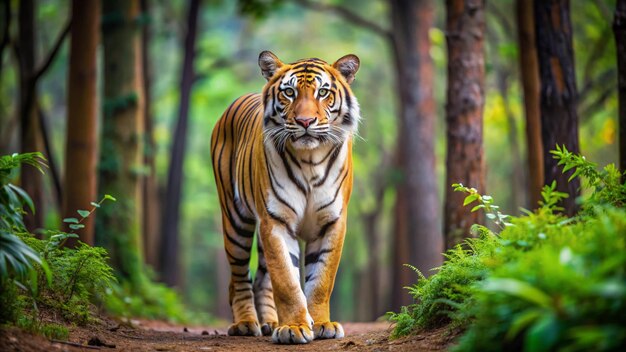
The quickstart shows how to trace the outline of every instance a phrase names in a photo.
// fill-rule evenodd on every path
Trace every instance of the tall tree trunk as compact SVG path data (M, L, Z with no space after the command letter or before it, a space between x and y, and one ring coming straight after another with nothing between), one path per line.
M115 206L104 208L97 213L97 243L105 245L109 250L112 262L124 280L130 282L133 290L140 289L142 274L142 219L141 202L142 198L143 132L144 124L143 120L144 98L142 79L140 31L137 21L140 11L139 0L107 0L102 2L103 17L104 81L104 101L102 135L100 151L99 186L100 194L110 194L118 199Z
M193 64L194 62L195 45L197 29L197 23L200 0L190 0L189 5L187 24L187 30L184 45L184 55L180 88L181 93L179 109L179 116L176 127L172 149L169 169L163 219L163 233L161 249L161 266L162 278L165 283L171 286L177 285L180 277L179 240L180 207L181 199L181 190L183 178L183 168L186 146L190 97L195 75Z
M616 8L614 18L613 29L616 43L618 67L619 119L618 125L619 131L619 167L622 172L626 171L626 0L617 0Z
M411 302L411 298L403 287L415 282L417 276L410 269L402 267L406 263L416 267L425 275L432 274L431 269L440 265L442 261L443 242L441 228L438 189L435 173L434 131L433 64L429 54L430 47L429 32L434 20L434 10L432 0L391 0L393 31L393 39L397 70L396 80L400 94L400 121L397 151L397 162L403 178L397 189L395 209L393 269L392 308L396 309Z
M4 50L9 47L11 38L10 39L11 17L11 7L10 0L0 0L0 17L2 20L0 27L0 77L2 77L3 62L4 54Z
M444 218L444 232L446 240L446 248L451 248L465 238L470 236L470 227L476 223L483 223L483 214L479 212L472 213L469 208L463 207L464 194L452 191L451 184L458 183L477 188L480 193L485 192L485 174L483 144L483 110L485 98L484 89L484 35L485 31L484 0L446 0L447 14L446 35L448 51L448 78L446 111L447 133L447 149Z
M541 126L539 98L540 94L540 87L538 61L535 38L535 26L533 12L533 1L525 0L516 0L516 4L518 39L520 72L523 89L526 126L527 161L528 171L528 193L530 204L530 209L536 208L541 198L541 190L544 184L544 173L543 146L541 136Z
M76 217L76 209L85 209L91 207L89 203L96 200L97 160L97 50L99 42L100 22L100 0L89 1L72 0L72 12L73 22L71 30L71 39L68 87L68 109L65 163L65 184L63 198L63 213L65 217ZM79 231L80 241L94 246L94 225L93 218L89 217L83 223L86 227ZM76 245L76 239L69 239L67 245L72 246Z
M575 199L579 193L580 181L577 179L567 182L573 170L563 173L561 168L549 152L557 145L564 145L572 152L579 153L577 104L578 96L575 77L575 69L572 42L572 28L570 18L569 0L535 0L534 5L536 35L541 88L541 122L544 162L545 182L549 184L556 180L558 191L569 193L569 197L562 202L566 214L573 215L577 209Z
M38 121L36 108L35 47L34 18L35 7L34 0L24 0L19 2L18 17L18 31L20 98L19 104L21 152L29 152L42 151L41 130ZM38 209L34 214L27 214L24 218L26 227L32 231L43 226L43 176L36 168L24 167L21 172L21 186L30 196Z
M159 261L159 250L161 230L160 225L161 215L160 211L161 205L161 201L159 195L159 187L156 174L155 159L156 149L153 132L153 122L151 98L152 70L150 64L149 45L151 41L151 36L150 20L148 24L143 26L142 46L143 58L143 84L145 96L144 122L145 126L145 148L144 163L147 169L147 173L144 179L144 183L143 198L142 202L144 211L143 223L144 227L143 231L144 235L144 250L146 263L155 269L158 269ZM150 16L149 0L141 0L141 9L144 16Z

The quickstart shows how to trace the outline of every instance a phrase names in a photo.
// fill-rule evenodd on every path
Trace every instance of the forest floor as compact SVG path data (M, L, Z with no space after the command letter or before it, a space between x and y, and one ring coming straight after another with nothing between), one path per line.
M88 351L92 350L117 351L221 351L244 352L287 351L442 351L451 345L455 335L446 328L423 332L406 338L389 341L390 326L389 322L355 323L343 323L347 337L341 339L323 340L316 340L306 345L277 345L272 343L270 337L238 337L226 336L224 327L187 327L156 321L133 321L133 324L120 324L105 319L102 324L85 327L70 327L69 339L65 342L53 341L27 333L15 328L0 327L0 351Z

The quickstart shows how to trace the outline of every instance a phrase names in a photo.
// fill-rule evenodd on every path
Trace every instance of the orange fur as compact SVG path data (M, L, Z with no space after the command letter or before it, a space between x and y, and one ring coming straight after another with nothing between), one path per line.
M329 301L341 255L346 228L347 207L352 189L352 138L360 115L357 102L349 87L359 66L358 57L349 54L330 65L319 59L301 60L291 64L284 64L270 52L263 52L258 61L267 82L261 94L250 94L237 99L222 116L212 133L211 148L214 171L221 205L225 248L231 267L230 300L234 322L229 329L229 335L256 335L273 333L273 340L278 343L308 343L314 338L343 337L342 325L330 321ZM259 268L253 284L249 277L249 259L255 228L259 237ZM298 239L306 241L306 285L300 288Z

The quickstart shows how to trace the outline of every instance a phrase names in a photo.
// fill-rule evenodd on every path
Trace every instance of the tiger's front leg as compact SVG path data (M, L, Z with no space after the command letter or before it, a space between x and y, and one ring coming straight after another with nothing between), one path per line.
M261 219L260 228L260 236L262 243L266 262L272 284L274 300L276 305L279 323L277 328L273 331L272 338L273 342L283 344L302 344L311 342L314 338L312 328L313 321L308 312L306 298L300 286L299 263L299 245L292 229L285 223L276 220L272 218Z
M344 338L344 331L342 325L330 320L330 299L341 255L346 229L346 218L343 214L338 220L329 222L322 226L319 237L315 240L307 244L305 260L306 271L305 282L305 292L307 299L308 309L314 321L313 330L316 339Z

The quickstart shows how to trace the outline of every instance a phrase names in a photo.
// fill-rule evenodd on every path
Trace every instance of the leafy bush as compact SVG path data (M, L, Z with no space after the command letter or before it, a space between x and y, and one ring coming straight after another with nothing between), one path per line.
M597 172L595 165L563 148L558 148L553 153L565 170L575 168L575 175L584 177L586 186L592 191L582 202L582 212L576 217L568 219L559 213L558 203L565 195L555 191L556 184L544 187L541 208L520 217L509 217L498 212L490 197L478 195L475 190L456 184L455 189L467 193L465 204L479 202L472 210L484 209L502 230L496 234L485 227L475 225L473 231L480 236L448 252L444 263L438 273L426 279L422 276L410 290L417 302L390 316L396 324L392 337L403 336L419 328L430 328L447 324L467 329L455 349L461 351L530 350L535 351L559 349L572 350L616 350L626 345L626 211L622 207L626 201L626 184L620 183L621 174L612 164Z
M62 247L68 238L78 237L75 233L49 230L44 232L46 239L37 239L28 232L23 223L24 206L34 213L35 207L29 196L20 188L10 183L15 176L17 169L23 164L32 165L42 172L47 163L40 153L27 153L0 157L0 300L3 308L0 314L0 323L12 323L29 331L41 333L49 337L60 338L67 335L67 329L57 324L43 323L41 316L41 308L50 309L68 321L79 324L87 323L93 319L91 301L97 296L103 296L114 280L105 249L92 247L80 242L75 249ZM82 222L106 199L113 199L109 195L98 203L92 203L94 207L91 211L79 210L80 220L75 218L65 219L73 230L83 228Z
M52 311L54 315L74 324L86 324L96 319L94 302L113 315L127 317L141 317L165 319L180 322L195 320L208 321L206 316L188 314L175 291L153 280L151 273L142 270L140 285L132 287L126 282L116 282L113 269L109 265L107 251L103 248L90 246L80 242L75 248L65 248L64 243L70 238L79 238L73 231L84 228L83 222L97 210L105 200L116 201L114 197L106 195L98 202L92 202L91 210L77 210L78 216L64 219L71 231L43 230L44 239L38 239L27 232L22 219L25 207L34 213L35 207L29 196L21 189L10 182L16 175L21 164L32 165L43 172L46 162L40 152L0 157L0 307L0 323L12 323L26 330L57 338L68 335L59 324L45 324L41 318L41 310Z
M19 317L20 307L17 288L19 287L31 293L36 293L38 286L38 277L35 269L37 265L49 283L50 277L50 271L46 263L39 254L23 242L20 235L27 233L22 218L24 206L30 208L31 212L35 211L31 198L20 188L10 182L15 176L16 170L23 164L30 165L41 171L47 165L41 153L26 153L0 157L0 301L3 308L0 312L0 323L14 321Z

